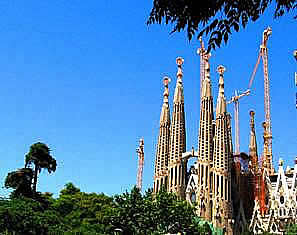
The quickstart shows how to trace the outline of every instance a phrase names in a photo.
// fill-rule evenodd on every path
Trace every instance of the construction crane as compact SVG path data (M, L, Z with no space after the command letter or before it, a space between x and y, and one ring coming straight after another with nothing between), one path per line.
M235 91L235 95L231 98L231 100L227 102L227 104L234 103L234 111L235 129L235 156L239 156L240 154L240 134L239 117L239 99L250 94L250 90L249 89L244 92L240 94L239 95L238 91Z
M268 70L268 65L267 46L267 42L269 37L272 33L272 31L270 27L268 27L268 28L264 30L262 40L258 57L257 62L255 66L251 77L249 82L248 89L250 89L252 85L257 69L261 59L261 57L263 62L264 82L264 104L265 118L265 122L267 126L267 132L266 136L267 146L267 151L265 156L264 154L264 159L269 175L273 174L274 172L273 166L272 163L272 137L271 124L270 103L270 98Z
M136 150L136 152L138 156L138 165L137 178L136 187L139 188L140 192L142 189L142 181L143 175L144 159L144 140L142 137L139 141L139 146Z

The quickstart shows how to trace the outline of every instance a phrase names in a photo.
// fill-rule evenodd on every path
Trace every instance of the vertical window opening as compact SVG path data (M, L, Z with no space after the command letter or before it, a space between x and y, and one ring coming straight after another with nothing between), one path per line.
M212 192L212 184L213 176L213 172L211 172L210 175L210 192Z
M223 176L221 176L221 183L220 181L221 185L221 197L223 197Z
M176 187L177 183L177 166L175 166L175 182L174 184Z
M227 179L225 179L225 200L228 200L227 195Z
M182 177L181 164L179 167L179 172L178 176L179 180L179 185L181 185L181 177Z
M218 193L219 187L219 175L217 175L216 189L216 195Z
M206 166L206 187L208 184L208 166Z

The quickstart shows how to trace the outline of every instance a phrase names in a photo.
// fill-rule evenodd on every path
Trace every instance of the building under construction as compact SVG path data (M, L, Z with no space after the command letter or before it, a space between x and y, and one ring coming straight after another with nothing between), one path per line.
M233 152L231 125L231 115L227 111L227 103L224 91L224 75L225 69L222 65L217 68L219 83L219 87L215 111L214 106L210 73L210 56L204 48L203 42L199 51L201 63L200 68L200 120L198 134L198 143L197 150L193 147L190 151L186 151L186 129L184 105L183 73L182 66L184 61L181 57L177 58L177 79L173 99L173 111L170 113L168 79L164 78L164 97L161 111L158 141L156 152L154 179L154 192L157 193L162 188L175 193L181 198L196 205L197 215L212 223L214 227L223 229L226 234L239 234L247 228L255 234L260 234L266 231L276 234L283 234L286 225L297 222L297 161L294 168L283 169L283 161L280 159L278 172L274 170L272 162L272 139L270 109L269 83L267 65L267 49L266 44L268 37L271 33L271 29L267 28L264 32L257 63L247 91L244 95L248 95L257 66L262 58L264 69L264 98L265 118L263 124L263 153L259 155L257 144L255 128L255 112L250 110L250 130L249 153L240 153L239 144L239 121L235 122L236 131L235 136L236 148ZM235 103L235 117L239 108L237 102L243 95L237 94L230 100ZM196 160L193 166L189 167L187 162L191 157Z

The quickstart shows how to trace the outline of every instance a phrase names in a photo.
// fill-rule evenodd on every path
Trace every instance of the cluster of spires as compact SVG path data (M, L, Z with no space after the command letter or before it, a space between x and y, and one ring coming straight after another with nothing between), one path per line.
M173 110L171 115L169 103L169 86L170 78L164 77L163 82L164 86L163 101L160 118L160 128L159 132L155 163L154 184L154 192L157 193L163 188L168 191L176 193L179 197L191 201L192 191L188 191L187 185L191 183L192 177L196 177L195 201L197 204L198 215L210 221L217 227L231 227L230 223L232 216L231 183L231 176L233 157L232 137L231 126L231 115L227 113L226 104L226 98L224 92L224 73L226 69L220 65L217 69L219 76L219 86L216 107L214 116L213 100L210 74L209 55L205 61L204 72L204 79L202 79L200 102L200 117L197 152L192 148L192 152L186 152L186 137L183 82L183 72L182 67L184 60L179 57L176 59L177 67L177 78L173 101ZM254 173L258 172L258 159L254 120L254 112L251 112L251 129L249 149L251 158L251 162ZM197 161L195 165L194 175L187 171L187 162L190 157L196 157ZM240 167L240 163L238 161L236 164ZM259 195L255 191L255 196Z
M184 61L180 56L176 60L178 67L176 88L175 88L173 105L172 120L170 119L169 96L169 90L168 85L170 80L167 76L163 80L164 87L165 87L163 95L164 96L160 119L160 131L158 140L157 155L155 163L154 192L158 192L163 186L167 190L181 194L183 194L186 177L186 166L181 158L182 154L186 149L185 115L184 110L184 103L183 84L182 80L183 76L182 66Z
M172 118L170 118L169 97L169 90L168 86L170 79L166 76L163 81L164 85L163 102L160 119L160 129L156 156L154 184L154 191L157 192L163 187L170 191L178 193L181 197L185 197L186 169L187 159L182 159L182 154L186 152L185 111L184 113L183 74L182 67L184 60L179 57L176 60L178 66L176 87L174 93ZM215 129L213 123L213 98L211 93L210 68L208 61L205 66L205 78L203 81L201 92L201 103L202 107L200 115L201 117L201 122L206 122L205 126L200 123L199 138L199 158L207 161L211 160L213 149L212 145L214 132ZM224 93L224 80L223 75L226 69L222 66L218 66L218 73L220 74L219 83L219 92L216 110L216 116L218 120L223 115L230 117L226 112L226 99ZM216 145L219 151L220 140L216 140L219 142ZM229 139L229 134L226 130L226 138ZM205 151L204 146L210 149ZM226 128L231 125L226 123ZM227 165L222 163L218 160L219 164ZM232 144L228 143L229 148ZM219 130L217 134L222 133Z

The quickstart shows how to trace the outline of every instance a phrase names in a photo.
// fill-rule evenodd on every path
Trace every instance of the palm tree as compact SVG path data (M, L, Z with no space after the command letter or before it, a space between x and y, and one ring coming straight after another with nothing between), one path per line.
M33 193L36 194L36 190L37 184L38 175L41 171L43 169L47 169L49 173L54 172L55 172L57 164L55 159L50 155L50 151L51 151L47 145L43 143L39 142L36 143L30 146L30 148L29 153L26 154L25 159L25 168L26 168L31 165L34 164L34 168L33 189Z
M33 194L31 186L32 182L33 174L33 172L31 168L24 168L8 173L8 174L5 180L5 187L7 188L11 188L15 189L13 193L12 192L11 197L20 197L18 196L32 197Z

